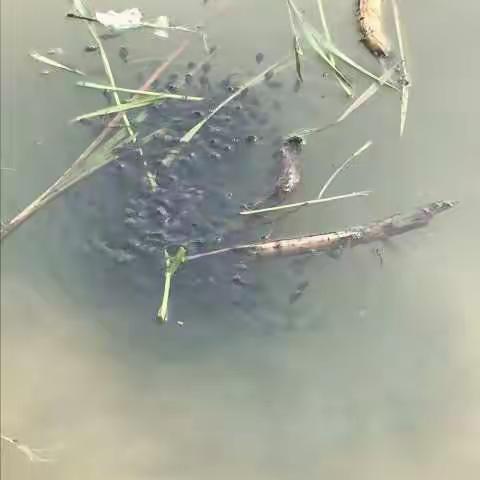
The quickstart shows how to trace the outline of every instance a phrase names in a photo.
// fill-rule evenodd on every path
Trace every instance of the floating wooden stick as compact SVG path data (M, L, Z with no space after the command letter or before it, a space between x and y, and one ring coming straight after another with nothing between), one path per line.
M283 256L335 250L339 248L352 247L388 239L428 225L433 217L456 206L456 202L446 201L437 201L418 208L414 211L406 214L395 214L382 220L376 221L366 225L353 227L342 231L310 235L262 242L253 244L240 245L188 256L187 260L193 260L208 256L231 252L236 252L256 256Z

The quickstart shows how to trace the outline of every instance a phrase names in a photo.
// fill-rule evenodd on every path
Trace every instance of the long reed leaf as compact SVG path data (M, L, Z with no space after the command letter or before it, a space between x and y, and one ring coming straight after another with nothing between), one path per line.
M174 275L180 266L187 261L187 250L181 245L173 257L165 250L164 254L165 256L165 281L162 302L157 314L157 319L162 323L166 323L168 320L168 306L172 280Z

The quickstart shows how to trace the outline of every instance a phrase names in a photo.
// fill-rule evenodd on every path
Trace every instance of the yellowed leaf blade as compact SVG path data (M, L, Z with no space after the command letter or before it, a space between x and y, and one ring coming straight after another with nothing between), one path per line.
M31 51L30 56L35 60L53 67L61 69L80 75L85 76L85 73L78 69L65 65L50 58L44 56L35 51Z

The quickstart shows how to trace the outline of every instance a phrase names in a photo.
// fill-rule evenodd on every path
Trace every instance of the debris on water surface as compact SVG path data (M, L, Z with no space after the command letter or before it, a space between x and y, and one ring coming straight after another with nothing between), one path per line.
M63 48L59 47L53 47L55 48L50 48L47 52L48 55L63 55L64 53L64 52Z
M264 54L262 52L258 52L260 53L257 53L255 59L256 59L256 63L258 64L262 63L262 62L264 59Z
M143 14L138 8L131 8L120 12L116 12L112 10L105 12L96 12L95 17L97 21L106 27L118 30L125 30L134 28L138 28L142 26Z
M99 49L98 45L90 44L89 44L85 46L84 51L88 53L95 52L99 50Z

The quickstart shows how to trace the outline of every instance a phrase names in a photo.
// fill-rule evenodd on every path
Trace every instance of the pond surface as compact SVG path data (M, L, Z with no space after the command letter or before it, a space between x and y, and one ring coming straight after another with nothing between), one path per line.
M405 136L399 139L399 97L383 90L339 126L309 137L302 154L304 179L291 201L313 198L333 170L370 138L375 145L336 179L329 192L333 195L371 188L372 196L304 209L275 223L273 236L331 231L377 219L439 199L460 200L459 206L434 221L430 227L383 244L346 251L339 259L323 256L255 262L237 258L207 258L186 266L175 280L168 324L160 327L153 319L161 298L163 245L197 239L207 248L260 238L270 227L256 223L241 223L236 214L242 203L267 196L273 186L278 139L295 130L330 123L348 104L336 81L310 53L304 66L304 83L297 93L294 67L255 88L209 123L172 171L175 189L158 174L159 193L151 189L132 152L76 187L27 222L2 245L1 433L41 449L54 463L30 463L22 453L2 441L2 479L243 479L347 478L475 479L480 468L480 326L478 216L480 166L478 159L479 70L476 49L480 5L477 0L415 2L401 1L413 86ZM29 58L28 51L62 47L64 54L55 58L85 70L93 81L105 82L101 60L83 48L91 42L84 24L64 19L67 3L51 1L37 5L25 0L1 2L1 217L5 222L34 199L69 167L102 128L99 122L88 125L68 123L75 116L107 105L101 93L75 87L77 76L45 67ZM135 6L125 0L92 2L98 11L139 6L148 17L165 14L184 26L207 22L208 41L217 51L189 88L215 104L229 94L225 79L240 83L286 55L292 43L285 2L246 0L139 1ZM191 44L160 81L162 87L185 77L191 63L204 63L204 45L199 37L179 32L164 40L145 32L133 32L105 42L118 85L134 88L187 37ZM357 61L380 73L381 66L358 41L352 1L324 0L330 28L336 43ZM172 140L197 122L196 107L169 105L150 114L142 133L165 127ZM151 145L146 160L150 167L169 145L165 139ZM309 19L319 26L316 1L299 1ZM351 71L357 93L369 83ZM165 215L184 222L163 231ZM128 47L128 63L119 57L120 47ZM301 297L292 303L297 287L307 285ZM394 37L391 21L386 30Z

